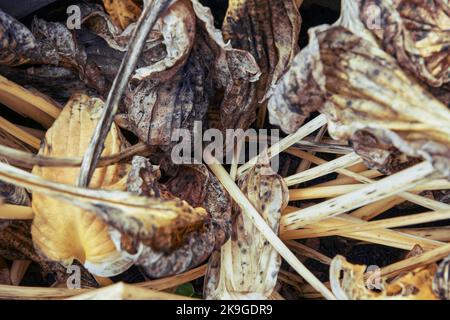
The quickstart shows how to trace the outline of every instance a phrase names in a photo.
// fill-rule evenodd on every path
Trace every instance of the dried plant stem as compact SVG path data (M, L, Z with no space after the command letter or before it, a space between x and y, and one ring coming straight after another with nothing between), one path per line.
M78 289L56 288L30 287L18 286L4 285L0 285L0 299L13 299L17 300L36 299L60 299L65 298L79 294L84 293L89 291L91 289Z
M317 251L311 248L296 241L290 240L289 240L285 242L286 245L298 254L302 255L309 258L313 259L327 265L330 265L332 259Z
M315 131L321 127L326 124L327 120L325 115L320 115L312 120L301 127L294 133L281 140L277 143L271 146L267 151L269 159L277 155L285 150L308 135ZM259 156L256 156L248 162L239 167L238 172L238 176L256 164Z
M397 195L407 200L431 210L443 210L450 209L450 206L435 200L424 197L408 192L401 192ZM353 178L358 181L365 183L372 183L376 181L346 169L338 169L337 172ZM299 151L295 154L300 157L306 157L312 162L319 165L325 163L327 161L302 151ZM444 184L442 186L444 190L449 182L445 180L438 183Z
M435 211L393 218L391 218L359 224L355 224L351 223L337 227L333 227L311 228L296 230L296 239L315 238L351 233L381 229L385 229L401 227L418 224L439 221L450 219L450 210L446 211Z
M156 290L164 290L176 287L182 284L192 281L201 277L205 275L207 268L206 264L199 267L190 270L181 274L165 278L143 282L134 285L141 287Z
M292 147L286 149L285 152L295 156L297 151L310 151L340 155L344 155L353 152L353 151L350 147L338 145L329 144L321 143L316 143L304 140L295 143Z
M49 128L53 122L58 116L61 111L59 107L48 99L45 98L41 95L36 94L12 82L0 75L0 102L19 114L26 116L41 124L46 128Z
M80 294L80 295L69 298L67 300L192 300L192 298L171 294L169 293L142 288L121 282L110 286Z
M10 274L11 284L15 286L21 285L20 284L27 270L31 263L31 261L25 260L14 260L11 267L10 272Z
M302 159L296 170L296 173L299 173L308 170L310 167L311 163L310 161L306 159ZM314 141L316 143L320 143L320 142L327 131L327 125L324 125L318 132L314 138L313 142ZM312 155L315 155L315 152L311 152Z
M343 174L342 173L334 180L333 180L315 185L316 187L333 186L351 184L358 183L358 181L353 178L347 177ZM357 173L362 176L370 179L377 178L383 176L383 174L376 170L372 169L371 170L367 170L360 172ZM349 170L348 167L347 170Z
M4 219L11 220L30 220L34 218L34 214L32 208L27 206L14 205L10 204L1 204L0 207L0 220Z
M89 292L96 289L79 289L57 288L22 287L4 285L0 285L0 299L60 299L78 295ZM205 274L207 265L203 265L184 273L177 275L165 278L133 284L133 286L143 288L157 290L166 290L201 277Z
M237 177L238 172L238 168L239 158L243 144L244 143L241 138L237 142L235 149L233 151L232 163L230 169L230 175L233 181L235 181Z
M282 257L310 284L327 299L335 299L334 295L305 267L272 230L234 182L222 166L218 162L218 161L209 154L205 153L204 157L207 164L237 204L241 207L242 211L247 217L267 239Z
M378 244L400 249L407 250L412 250L416 244L420 245L425 250L429 250L434 249L445 244L445 243L413 235L399 232L397 230L381 229L373 230L359 232L339 234L340 236ZM349 226L349 224L364 224L368 222L346 215L341 215L339 216L320 221L320 223L313 224L307 227L314 228L319 228L323 227L332 228L338 228L342 226ZM282 232L280 236L283 241L297 239L297 233L301 232L303 229L298 230L291 230Z
M59 158L43 156L27 152L26 152L0 145L0 156L6 159L11 163L27 168L31 168L36 165L44 167L76 167L80 166L82 162L82 158ZM142 143L140 143L125 149L119 153L112 155L100 158L98 165L100 167L111 165L138 154L143 155L147 155L149 152L149 147Z
M37 138L31 134L12 123L2 117L0 117L0 128L7 132L9 134L15 137L21 141L27 144L35 149L39 149L41 141Z
M445 242L450 242L450 226L445 226L443 227L436 227L414 228L408 228L396 229L396 231L413 235L424 238Z
M434 170L431 163L424 161L424 162L363 187L357 190L326 201L320 203L316 205L286 215L281 218L281 227L288 230L297 229L311 223L319 221L338 214L344 213L370 203L399 193L406 190L411 189L427 181Z
M313 187L298 189L290 189L290 200L293 201L326 198L331 198L359 190L367 186L369 184L352 184L348 185L333 186L319 187ZM433 181L424 181L423 183L412 188L410 190L414 192L419 192L427 190L441 190L450 189L449 181L444 180L437 180Z
M371 220L376 217L399 204L405 202L405 199L397 197L391 197L386 199L385 199L369 204L354 211L350 215L361 219L366 221Z
M115 79L110 90L105 106L98 124L95 129L89 146L86 151L80 170L80 174L77 185L83 187L88 186L91 178L104 147L104 142L110 130L121 99L131 76L135 69L141 52L146 42L149 32L152 29L161 13L174 1L172 0L160 0L156 1L148 1L144 2L144 9L138 21L124 57Z
M411 270L412 269L428 264L438 261L444 258L450 254L450 244L447 244L432 250L428 251L421 254L392 264L382 268L381 271L381 276L394 276L403 271Z
M313 168L293 175L286 178L285 177L285 181L288 186L292 186L306 181L309 181L336 171L339 169L345 168L354 164L362 161L361 157L355 153L351 153L317 166Z
M265 103L263 103L259 105L257 119L256 124L257 128L263 128L266 117L267 111L267 104Z

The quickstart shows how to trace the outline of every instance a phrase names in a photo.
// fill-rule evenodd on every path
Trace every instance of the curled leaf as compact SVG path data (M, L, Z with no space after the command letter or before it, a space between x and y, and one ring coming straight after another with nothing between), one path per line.
M450 81L450 7L447 0L419 1L420 0L410 1L405 0L397 1L388 0L378 1L375 6L374 1L359 0L360 17L367 29L372 31L383 49L397 60L401 66L410 72L416 77L430 86L438 87Z
M358 13L355 2L345 1L343 16L336 26L320 26L310 30L310 44L295 59L292 68L283 78L269 104L272 123L280 125L286 132L293 132L312 111L319 110L327 115L329 122L328 129L333 138L350 140L356 152L362 156L370 165L387 173L395 172L422 159L430 160L444 176L450 177L450 134L448 123L450 123L450 110L413 78L403 71L397 61L379 47L371 35L358 20L351 20ZM351 30L339 25L347 25Z
M30 30L21 23L0 9L0 41L1 45L0 60L0 65L13 66L21 65L32 61L36 61L40 60L40 45Z
M179 247L169 252L162 252L149 247L144 247L137 261L144 273L150 277L157 278L180 273L199 265L203 262L228 239L230 231L230 220L231 208L229 199L221 186L203 165L195 166L181 166L176 175L164 184L158 183L159 171L147 159L136 156L133 160L133 167L128 178L128 190L148 195L155 195L164 199L181 198L194 207L204 207L210 215L202 228L194 231L187 235Z
M220 112L220 119L217 125L220 129L233 128L246 128L253 121L247 121L252 115L248 108L250 106L245 84L255 81L259 76L259 70L252 56L247 52L235 49L225 43L219 30L215 28L210 10L203 6L197 1L180 0L174 3L161 18L154 32L159 33L165 48L165 54L159 61L137 70L134 79L136 86L131 86L126 100L128 129L135 133L140 139L150 145L170 147L174 130L183 128L192 131L196 120L200 121L204 118L211 100L216 93L223 93L223 99L219 106ZM148 52L159 51L159 46L149 48Z
M233 219L231 239L217 252L213 255L209 263L204 290L205 297L209 299L267 299L274 289L281 261L279 254L256 228L252 222L241 213L237 205L234 209L237 215ZM241 189L275 233L278 233L279 223L281 212L287 205L287 188L282 178L271 170L268 165L258 164L241 177L238 183Z
M251 53L255 58L261 71L261 78L255 83L250 83L249 86L256 86L256 93L253 99L256 104L264 100L281 76L289 67L298 50L298 37L300 30L301 18L297 8L299 4L292 0L275 1L271 0L257 1L251 0L234 0L229 2L228 9L225 18L223 28L224 38L231 41L233 48L245 50Z
M376 272L370 274L366 273L366 266L362 265L354 265L350 263L343 257L338 255L332 261L330 268L330 282L331 288L336 297L341 300L436 300L437 298L432 291L432 281L436 268L435 264L419 268L405 274L389 282L383 278ZM379 292L370 290L367 285L376 286Z

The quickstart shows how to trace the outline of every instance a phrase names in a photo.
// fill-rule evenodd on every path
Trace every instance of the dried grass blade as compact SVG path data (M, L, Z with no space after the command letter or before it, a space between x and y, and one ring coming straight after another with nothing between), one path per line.
M15 205L11 204L0 204L0 220L4 219L11 220L29 220L33 219L34 215L32 208L28 206Z
M336 171L339 169L345 168L352 165L357 163L362 162L362 158L355 153L351 153L317 166L313 168L293 175L286 178L285 177L285 181L288 186L292 186L304 182L309 181Z
M7 132L9 134L15 137L21 141L27 144L35 149L39 149L41 143L41 139L37 138L23 129L10 122L4 118L0 116L0 128Z
M320 115L298 129L296 132L281 140L277 143L271 146L267 151L269 159L277 155L285 150L308 135L317 130L323 126L327 123L327 119L324 115ZM257 156L241 166L238 170L238 176L256 164L259 156Z

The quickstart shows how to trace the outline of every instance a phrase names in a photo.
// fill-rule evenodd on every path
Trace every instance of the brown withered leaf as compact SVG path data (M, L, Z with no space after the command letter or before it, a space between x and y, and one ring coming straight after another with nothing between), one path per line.
M0 64L7 66L17 66L33 61L39 61L41 56L40 45L30 30L21 23L0 9L0 42L1 46L0 59Z
M142 11L140 7L135 3L131 0L104 0L103 3L108 14L109 14L116 25L121 28L124 29L130 24L137 21Z
M281 262L281 258L277 252L257 229L252 222L241 213L239 208L236 204L234 208L235 215L233 219L231 239L218 251L214 253L209 262L207 274L205 279L204 296L208 299L267 299L275 288ZM281 212L288 204L288 190L282 177L273 172L269 165L258 164L238 179L238 185L275 233L278 233L279 223Z
M259 78L259 69L252 55L246 51L234 49L224 42L220 30L215 29L212 15L209 9L201 5L198 1L178 0L159 19L155 27L149 35L142 57L126 96L125 103L127 114L123 116L122 124L149 145L170 146L172 131L179 128L192 129L194 121L204 119L210 101L216 91L224 96L218 107L220 111L220 122L217 126L221 129L229 128L248 127L248 108L249 104L246 84ZM86 15L84 21L91 31L104 38L113 49L124 50L135 25L131 24L121 33L116 30L107 16L96 11Z
M97 94L94 90L86 86L86 84L78 78L78 74L66 68L47 65L43 65L22 69L0 66L0 73L10 80L18 84L27 88L33 88L50 97L62 105L64 105L73 94L81 91L91 95Z
M35 18L32 25L32 32L40 43L42 52L41 57L47 64L65 67L75 71L83 81L103 95L106 95L109 89L110 83L103 73L101 68L97 65L95 61L89 58L84 46L77 41L75 34L69 31L65 25L55 22L47 22L41 19ZM107 51L103 51L104 58L113 55ZM104 46L103 49L108 51L108 47Z
M246 120L246 125L251 124L255 117L255 110L259 103L263 101L282 75L289 67L298 50L298 38L300 31L301 19L298 8L302 1L286 0L266 0L262 1L248 0L231 0L229 4L223 26L224 40L230 40L233 47L250 52L255 58L261 71L260 79L256 82L247 84L249 92L253 94L251 105L245 112Z
M391 281L388 282L386 278L380 276L379 279L377 273L370 274L366 273L366 265L354 265L350 263L342 256L338 255L332 261L330 268L330 284L333 292L337 299L344 300L436 300L437 296L432 292L432 280L437 268L436 264L432 264L418 268L410 272L405 273ZM379 291L373 291L368 288L368 284L378 287Z
M358 0L360 11L360 17L367 29L371 30L385 51L396 58L400 65L422 81L431 86L438 87L450 81L450 7L447 0L434 0L430 1L418 0L402 0L398 1L386 0L374 2L369 0Z
M144 273L151 278L158 278L180 273L199 265L207 259L213 251L218 249L228 239L230 231L230 223L231 207L229 198L214 176L203 165L193 166L182 166L178 168L177 174L166 183L162 184L158 182L160 175L159 169L151 164L148 160L142 157L134 157L133 164L128 180L128 191L149 196L156 196L166 199L180 198L186 201L193 207L204 207L209 213L209 217L202 228L190 233L179 247L169 252L162 252L145 246L136 262Z
M385 52L363 32L349 24L357 34L341 26L321 26L310 30L310 44L297 56L291 69L276 89L276 93L269 103L272 122L281 125L282 129L288 132L293 132L311 111L319 110L327 115L329 120L328 130L334 139L349 139L355 150L372 166L389 173L396 171L421 159L426 159L432 162L445 176L450 177L450 136L449 132L450 111L414 79L402 70L395 59ZM301 74L297 66L303 66Z

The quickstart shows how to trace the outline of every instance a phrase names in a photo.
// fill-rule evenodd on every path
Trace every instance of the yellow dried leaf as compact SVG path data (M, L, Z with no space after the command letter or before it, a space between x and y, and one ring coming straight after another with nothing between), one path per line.
M73 187L79 173L79 168L51 168L35 166L31 174L6 164L0 164L0 176L2 180L33 190L33 200L32 204L35 215L32 227L33 240L36 246L47 258L68 265L75 259L80 261L91 273L102 276L111 276L123 272L133 263L142 264L148 260L146 248L157 254L167 253L181 245L190 233L203 227L208 216L204 208L192 208L187 202L176 198L167 200L159 198L143 197L120 191L125 189L128 176L129 166L123 167L117 164L95 170L89 189ZM70 101L52 127L46 134L45 141L40 151L41 155L56 157L66 156L79 157L84 154L93 131L99 119L103 105L101 100L78 94ZM114 123L105 142L103 157L120 152L122 141L118 128Z
M74 258L87 265L98 265L107 261L111 263L120 261L120 255L110 238L107 225L94 214L86 211L78 207L34 191L32 204L35 215L32 228L33 241L46 257L52 260L71 263ZM47 131L44 142L39 152L40 155L56 157L79 157L83 156L99 118L104 103L98 99L92 99L84 95L77 95L67 104L51 128ZM34 166L33 173L48 180L71 185L75 185L79 172L79 168L51 168ZM95 188L105 188L119 182L121 169L117 164L106 167L100 168L95 171L90 187ZM111 155L120 151L121 141L117 127L113 125L105 144L103 155ZM113 272L123 271L123 265Z
M114 23L118 26L124 29L132 23L137 21L142 12L141 8L137 5L131 0L104 0L103 2L106 10L111 17Z

